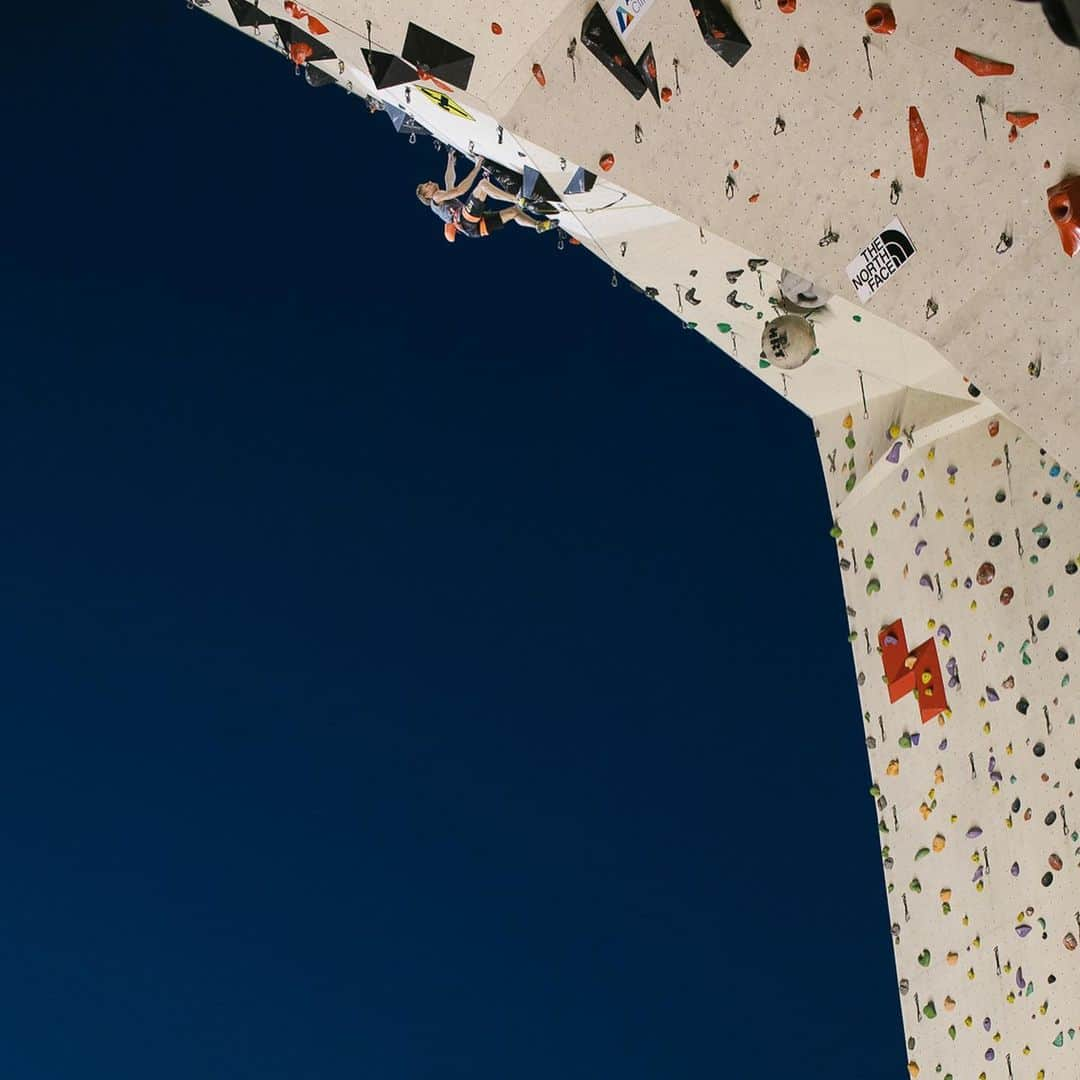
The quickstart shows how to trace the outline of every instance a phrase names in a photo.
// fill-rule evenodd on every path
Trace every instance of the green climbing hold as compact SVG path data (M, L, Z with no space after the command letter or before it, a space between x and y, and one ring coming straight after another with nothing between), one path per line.
M881 792L880 786L874 783L869 790L872 798L876 799L880 796Z
M905 731L900 737L898 741L899 746L904 749L909 749L912 745L910 734Z
M874 556L871 554L869 554L865 557L864 564L867 570L873 569L874 564Z
M767 360L762 357L759 361L759 368L764 369L770 367L771 363Z
M722 322L717 324L717 329L722 333L726 334L731 332L732 328L731 324Z
M917 877L912 879L909 885L909 889L916 894L920 894L922 890L921 887L921 883Z
M955 1041L956 1037L956 1030L955 1025L950 1025L948 1032L950 1038ZM951 1073L947 1075L951 1077Z
M926 968L930 966L931 960L931 954L929 949L924 948L920 953L917 959L920 966Z
M1058 1048L1063 1046L1064 1037L1063 1032L1059 1032L1056 1036L1053 1041L1053 1045Z
M858 635L857 631L853 630L849 632L847 639L849 643L854 643L858 641Z
M862 320L862 316L857 314L853 316L853 321L857 322L861 322Z
M935 1019L937 1015L936 1008L932 1000L923 1005L923 1014L926 1019Z
M856 483L856 473L850 473L845 484L845 489L848 493L852 491Z
M875 537L878 532L878 526L876 522L873 522L870 527L870 533L871 537Z
M867 596L872 595L880 591L881 587L880 581L875 576L867 582L866 590Z
M926 856L930 853L930 849L926 847L922 847L916 852L914 857L914 861L918 861Z
M845 438L845 446L849 449L854 449L856 445L856 441L853 433L849 432Z
M830 538L838 539L842 536L843 530L838 524L834 524L829 531Z

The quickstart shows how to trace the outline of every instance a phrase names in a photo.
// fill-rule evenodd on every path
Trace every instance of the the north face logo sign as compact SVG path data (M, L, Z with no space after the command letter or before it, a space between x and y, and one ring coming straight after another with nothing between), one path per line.
M868 301L880 287L915 254L915 246L900 221L894 218L889 224L847 267L847 273L861 301Z

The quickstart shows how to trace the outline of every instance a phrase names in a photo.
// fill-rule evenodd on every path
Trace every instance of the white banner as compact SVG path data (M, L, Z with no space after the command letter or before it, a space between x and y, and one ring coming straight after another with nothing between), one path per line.
M617 0L608 5L607 13L610 21L621 38L625 39L632 31L636 29L655 0Z

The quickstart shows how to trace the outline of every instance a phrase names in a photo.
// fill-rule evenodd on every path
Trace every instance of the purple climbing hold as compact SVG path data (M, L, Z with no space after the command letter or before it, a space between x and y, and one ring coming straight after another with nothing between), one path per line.
M901 476L902 481L905 482L909 479L909 470L906 466L902 471Z
M919 522L920 518L920 514L916 513L909 523L910 527L918 527Z
M1030 934L1032 927L1027 924L1020 924L1015 928L1017 935L1021 938L1025 938Z
M917 732L915 732L910 734L909 738L913 746L918 746L920 739L920 734Z
M983 1022L983 1027L985 1031L990 1032L992 1025L990 1017L984 1017Z
M991 702L997 702L1000 700L997 692L993 687L987 686L985 689L987 700Z
M916 545L914 551L916 556L920 555L927 545L927 542L924 540L919 540Z
M945 639L951 639L951 631L947 624L941 624L937 630L937 637ZM953 660L954 666L955 664L955 660Z
M887 453L886 458L889 462L894 464L899 462L900 457L901 443L896 441Z
M933 589L933 581L929 574L925 573L920 576L919 584L924 587L931 589Z
M944 752L948 746L948 742L947 738L941 740L938 747L939 751Z
M982 829L977 826L973 826L966 832L966 837L969 839L976 839L982 835Z
M1014 877L1018 877L1020 872L1020 868L1018 863L1014 862L1010 868L1010 874Z
M885 635L884 640L885 645L893 646L898 644L899 638L894 634L890 633Z
M1018 967L1016 974L1016 984L1019 989L1023 990L1026 986L1026 981L1023 976L1022 968Z
M958 470L954 464L950 464L947 468L946 471L949 476L955 476Z

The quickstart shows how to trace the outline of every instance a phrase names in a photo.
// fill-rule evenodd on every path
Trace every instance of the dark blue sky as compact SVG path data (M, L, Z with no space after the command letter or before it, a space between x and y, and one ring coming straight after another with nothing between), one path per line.
M0 1073L23 1080L233 1080L366 1080L744 1076L895 1077L904 1061L874 816L829 517L808 421L584 254L521 231L450 248L412 189L443 165L426 140L414 147L337 90L310 90L280 58L173 2L70 6L48 28L48 48L8 50L6 223L2 247L5 733L0 786Z

